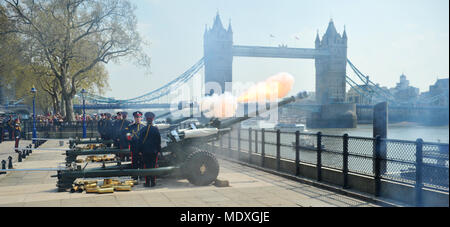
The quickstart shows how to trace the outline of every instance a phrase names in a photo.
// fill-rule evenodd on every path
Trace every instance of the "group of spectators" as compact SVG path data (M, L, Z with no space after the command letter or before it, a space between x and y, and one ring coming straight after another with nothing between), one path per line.
M50 124L54 124L61 123L65 121L65 117L58 113L57 114L51 115L52 114L42 115L37 115L36 118L36 122L39 123Z

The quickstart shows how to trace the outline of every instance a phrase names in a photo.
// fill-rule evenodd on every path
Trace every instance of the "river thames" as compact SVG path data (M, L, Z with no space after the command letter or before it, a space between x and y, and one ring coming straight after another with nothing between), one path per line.
M434 142L449 143L449 126L425 126L413 123L405 122L404 123L388 124L388 130L387 135L388 139L411 140L415 140L421 138L426 142ZM322 132L322 134L335 135L342 135L346 133L351 136L372 137L372 133L373 128L371 124L358 124L357 128L343 129L307 129L311 132Z
M419 138L421 138L426 142L432 142L449 143L449 126L426 126L415 123L409 122L400 122L402 123L389 124L388 127L387 138L390 139L407 140L414 141ZM356 128L334 128L314 129L308 128L306 132L313 133L322 132L322 134L327 135L338 135L343 136L346 132L349 136L368 137L373 137L373 128L372 124L358 124ZM274 124L266 122L260 122L259 126L263 128L272 128ZM255 129L255 125L250 125L254 127Z

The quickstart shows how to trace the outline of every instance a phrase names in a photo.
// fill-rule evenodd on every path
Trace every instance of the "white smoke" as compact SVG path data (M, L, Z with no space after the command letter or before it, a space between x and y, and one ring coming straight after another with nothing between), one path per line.
M204 97L200 103L201 109L206 117L213 117L224 118L233 117L236 111L238 105L237 104L237 98L230 93L226 92L220 95L214 94L211 96Z

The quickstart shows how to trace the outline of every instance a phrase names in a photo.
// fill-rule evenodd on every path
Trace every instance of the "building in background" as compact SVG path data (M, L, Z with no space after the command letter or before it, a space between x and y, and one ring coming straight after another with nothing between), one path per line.
M379 87L378 83L376 88L374 85L373 85L363 84L365 85L360 85L357 89L352 87L347 93L346 102L351 103L361 104L368 105L376 104L377 103L382 102L385 100L381 97L380 97L376 91L380 89L384 90L385 92L389 92L389 89L386 87Z
M445 78L443 79L437 79L437 80L434 85L430 85L429 87L429 91L425 92L423 92L420 96L419 101L422 105L439 106L449 106L449 78Z
M403 73L400 77L400 82L396 84L396 87L389 89L391 93L395 98L396 103L403 104L412 104L417 102L420 92L419 88L414 87L409 85L409 80L407 80L405 75Z

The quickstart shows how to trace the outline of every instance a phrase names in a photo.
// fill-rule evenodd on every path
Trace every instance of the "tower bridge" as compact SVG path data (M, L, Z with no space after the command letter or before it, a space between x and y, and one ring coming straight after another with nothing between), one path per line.
M346 96L346 90L347 42L348 40L345 28L342 35L338 33L332 20L330 20L327 29L321 40L318 33L315 42L315 48L300 48L274 47L248 46L233 45L233 31L230 23L227 30L224 28L219 15L217 14L211 29L205 28L204 39L205 79L205 92L209 94L216 93L222 93L227 89L233 89L229 86L225 87L227 83L232 84L232 66L234 57L250 57L283 58L314 59L316 71L316 103L323 106L320 112L314 112L306 124L310 127L340 127L351 128L356 127L356 104L345 104ZM216 84L220 84L220 91L216 85Z
M320 104L341 103L345 102L346 86L347 43L348 38L345 29L342 35L338 33L332 20L330 20L327 29L321 40L318 33L315 42L315 48L298 48L276 47L249 46L233 45L233 31L230 23L227 30L223 26L219 14L217 14L211 29L205 28L204 39L205 79L205 83L206 93L210 93L208 87L208 82L214 82L219 84L221 89L220 93L226 90L225 83L232 83L232 71L233 57L253 57L280 58L315 59L316 77L316 102Z
M315 41L315 48L289 48L285 46L276 47L235 45L233 41L233 34L231 22L225 30L218 13L211 28L206 27L204 32L203 57L188 70L165 85L144 95L126 100L118 100L90 94L86 97L88 102L86 109L116 109L139 108L150 108L167 109L171 107L169 96L173 94L185 84L192 82L194 77L200 69L204 68L204 93L208 94L224 92L233 87L225 87L225 83L233 83L232 75L233 61L234 57L280 58L297 59L313 59L315 63L315 104L290 104L295 108L303 108L312 113L307 123L309 127L342 127L349 128L356 127L356 113L362 109L367 109L367 106L362 106L346 103L346 88L347 84L363 96L372 97L376 96L380 100L389 102L390 106L397 106L391 94L387 93L360 71L347 57L347 45L348 39L345 29L341 34L337 32L333 20L330 20L326 31L320 39L318 32ZM347 71L347 63L362 84L374 86L362 86L349 77ZM83 105L74 105L74 109L81 109ZM194 102L191 100L184 100L184 102Z

